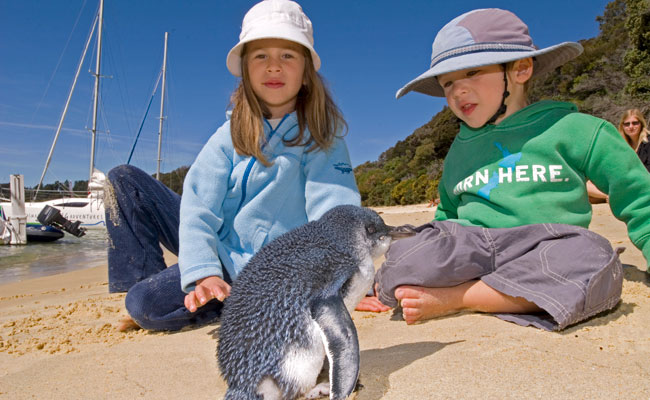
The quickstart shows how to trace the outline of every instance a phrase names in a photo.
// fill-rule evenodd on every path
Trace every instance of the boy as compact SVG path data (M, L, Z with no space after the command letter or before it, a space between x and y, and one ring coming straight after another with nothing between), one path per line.
M579 113L573 104L545 101L527 105L526 85L530 78L553 69L580 54L583 48L577 43L567 42L539 50L534 46L526 25L512 13L497 9L480 9L461 15L441 29L433 44L431 68L397 92L397 99L411 90L446 98L450 108L462 122L460 130L447 155L439 188L440 201L434 221L418 228L418 236L394 243L376 277L378 298L383 304L402 307L404 319L410 323L464 310L494 313L506 320L550 330L559 330L615 306L619 302L622 286L622 267L617 253L605 239L586 229L592 217L585 184L587 178L609 196L613 215L627 223L630 239L650 259L650 175L612 125L600 119ZM358 309L377 310L376 299L367 298Z

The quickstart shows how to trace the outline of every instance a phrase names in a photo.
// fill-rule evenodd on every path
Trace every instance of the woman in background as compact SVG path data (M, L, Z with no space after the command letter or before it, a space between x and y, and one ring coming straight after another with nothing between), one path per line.
M648 133L647 124L640 110L636 109L628 109L623 115L618 126L619 131L631 147L636 151L646 168L650 171L650 145L648 141Z
M648 171L650 172L650 144L648 140L648 133L647 124L640 110L636 109L628 109L623 114L618 125L618 130L629 145L633 148ZM591 203L600 203L608 201L608 196L596 188L591 181L587 181L587 188Z

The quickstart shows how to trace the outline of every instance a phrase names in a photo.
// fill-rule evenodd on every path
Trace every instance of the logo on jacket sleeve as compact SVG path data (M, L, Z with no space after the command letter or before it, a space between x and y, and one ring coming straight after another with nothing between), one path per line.
M335 169L340 171L342 174L346 174L351 173L353 169L352 168L350 164L341 162L333 165Z

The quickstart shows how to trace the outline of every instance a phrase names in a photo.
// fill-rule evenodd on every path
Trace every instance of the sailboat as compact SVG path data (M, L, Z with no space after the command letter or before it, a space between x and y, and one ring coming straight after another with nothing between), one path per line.
M104 186L106 178L104 173L95 168L95 146L97 130L97 124L102 42L103 14L103 6L104 0L100 0L98 10L74 78L64 109L62 113L52 145L34 197L37 196L50 163L81 69L95 29L97 26L97 51L95 68L94 97L93 108L92 135L90 161L90 177L88 183L87 197L65 197L52 200L36 202L37 201L25 202L25 208L28 225L38 225L37 216L45 206L51 206L57 208L63 217L71 221L81 221L81 226L87 229L105 229ZM168 32L165 34L165 42L163 66L161 71L162 81L162 90L158 147L158 167L156 176L159 180L160 169L162 133L164 106ZM6 219L12 215L11 202L0 202L0 218ZM134 149L138 138L133 145Z
M25 202L25 213L27 217L27 226L34 226L40 225L37 219L37 217L43 208L48 205L58 209L63 217L71 221L81 221L81 226L87 229L100 229L105 228L105 219L103 189L105 178L104 174L100 171L95 169L88 188L89 195L85 198L71 197L64 197L56 199L38 202L34 201L30 202ZM11 202L0 202L0 219L8 220L12 213L12 206Z
M91 161L89 185L87 198L75 198L71 197L39 202L33 201L24 203L28 226L39 224L37 217L41 210L47 205L53 206L60 210L62 215L66 218L73 221L80 220L84 228L105 228L103 192L103 182L98 182L103 178L103 173L97 172L94 167L94 159L97 122L99 86L101 59L101 48L103 17L103 0L100 0L99 8L75 75L64 109L60 118L54 140L52 145L34 197L38 194L48 167L66 115L83 63L95 29L98 24L97 45L97 53L95 71L95 79L92 136L91 149ZM2 202L0 206L0 214L4 219L12 215L12 206L10 202ZM95 174L95 186L91 185Z

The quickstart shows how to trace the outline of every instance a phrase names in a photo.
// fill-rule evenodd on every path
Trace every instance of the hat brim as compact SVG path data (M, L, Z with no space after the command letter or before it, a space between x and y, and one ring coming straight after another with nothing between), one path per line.
M226 63L228 69L233 76L241 77L241 53L245 44L255 40L266 39L281 39L290 41L301 45L309 50L315 70L318 71L321 65L321 60L311 44L304 35L297 33L295 28L290 26L284 27L275 25L271 34L265 29L261 29L257 31L252 31L246 35L246 39L241 41L230 50L227 56Z
M548 47L540 50L528 51L488 51L464 54L441 61L432 68L411 81L397 91L396 98L400 98L411 90L436 97L444 97L444 91L437 81L438 76L451 72L488 65L501 64L530 57L536 57L533 69L533 77L554 69L581 54L584 48L577 42L565 42L560 44Z

